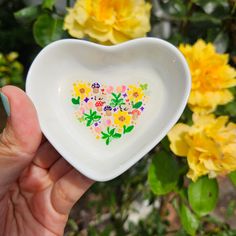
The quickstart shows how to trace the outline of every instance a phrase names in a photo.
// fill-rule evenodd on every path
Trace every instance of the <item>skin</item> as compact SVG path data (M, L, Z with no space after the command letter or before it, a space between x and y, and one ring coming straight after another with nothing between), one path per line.
M85 177L70 166L56 151L42 135L39 125L36 111L31 101L22 90L12 86L6 86L1 89L1 92L8 97L11 112L4 130L0 135L0 235L3 236L58 236L63 234L70 210L73 206L91 185L93 181Z

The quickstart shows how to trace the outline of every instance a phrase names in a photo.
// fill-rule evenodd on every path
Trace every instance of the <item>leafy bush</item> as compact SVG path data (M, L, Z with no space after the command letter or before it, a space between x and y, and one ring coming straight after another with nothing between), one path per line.
M179 47L189 63L194 83L208 83L207 92L196 88L191 91L192 97L199 93L205 105L191 98L179 122L165 138L148 154L137 164L121 176L107 183L96 183L80 203L72 212L65 234L69 236L84 235L98 236L105 235L144 235L148 236L161 235L208 235L223 236L236 235L236 231L232 229L226 222L218 219L211 214L217 206L220 188L216 177L220 175L228 176L234 185L236 184L236 158L235 154L229 151L235 147L235 138L236 106L235 72L233 68L236 63L236 4L234 0L154 0L144 2L142 7L132 6L151 22L151 29L147 36L162 38ZM66 12L58 10L55 0L43 0L37 5L26 4L23 0L2 0L0 5L0 86L11 84L22 86L23 77L27 72L29 65L40 49L53 41L71 36L63 28ZM117 40L113 38L103 38L85 33L87 24L83 24L74 35L105 44L111 44L137 37L134 32L128 34L126 29L119 29L126 36ZM143 37L149 28L147 22L136 21L137 25L142 28ZM196 76L197 71L205 71L213 61L218 63L206 73ZM209 126L209 121L200 131L196 128L203 119L211 121ZM235 202L230 202L227 212L232 215L235 208ZM217 157L216 148L225 159L218 162L212 157ZM212 78L218 79L221 72L223 73L217 88ZM201 55L201 61L205 60L201 66L193 63ZM223 94L217 103L213 98L213 94ZM73 7L72 1L66 0L67 7ZM104 27L110 29L113 25L108 26L101 21ZM176 140L182 144L181 148L176 144ZM72 9L71 20L75 21ZM66 29L71 29L72 25L67 25ZM230 161L228 167L224 160ZM185 133L179 127L185 127ZM204 166L200 163L204 159ZM194 50L199 47L203 50ZM15 53L9 52L18 52L19 56ZM23 75L23 65L25 69Z

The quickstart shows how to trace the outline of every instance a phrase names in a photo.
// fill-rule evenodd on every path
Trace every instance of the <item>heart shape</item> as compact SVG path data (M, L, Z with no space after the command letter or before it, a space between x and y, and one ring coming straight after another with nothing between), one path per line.
M148 84L143 84L139 83L136 85L132 84L127 86L125 84L116 87L103 85L97 82L91 83L82 81L78 81L73 83L72 97L71 101L74 107L75 113L75 117L79 122L83 123L88 127L89 127L96 137L96 139L102 139L109 146L112 140L121 138L128 133L132 132L137 123L139 117L144 111L149 95Z
M183 56L174 46L160 39L146 38L133 40L116 46L103 46L80 40L68 39L55 42L44 48L35 59L28 73L26 84L26 90L35 105L38 115L41 128L45 136L66 160L83 174L95 180L104 181L114 178L122 173L138 161L160 141L177 121L182 113L187 101L190 91L191 82L189 69Z

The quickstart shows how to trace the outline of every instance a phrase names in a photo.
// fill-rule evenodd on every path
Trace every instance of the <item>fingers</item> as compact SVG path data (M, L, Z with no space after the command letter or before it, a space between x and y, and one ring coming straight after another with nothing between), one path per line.
M5 186L10 184L18 178L23 169L30 163L36 152L41 141L41 133L37 117L36 111L31 101L23 91L18 88L11 86L6 86L1 89L1 93L6 97L5 103L9 102L8 107L8 111L9 115L6 127L3 132L0 136L0 196L1 194L1 187Z
M71 170L74 168L64 159L63 158L59 159L50 169L49 172L49 176L52 181L55 182L70 171Z
M89 179L78 172L74 169L72 169L72 170L56 182L52 190L51 200L54 208L58 213L63 214L69 214L70 211L73 206L94 182L93 180Z
M47 142L47 141L43 143L38 150L38 151L34 159L33 158L33 163L38 166L44 169L47 169L53 165L60 157L60 155L49 142Z
M2 93L8 98L10 110L10 115L7 122L7 125L4 131L5 139L11 143L8 145L8 149L12 149L25 154L29 154L31 156L35 153L41 141L42 136L41 133L35 108L31 101L23 91L16 87L12 86L6 86L1 89Z

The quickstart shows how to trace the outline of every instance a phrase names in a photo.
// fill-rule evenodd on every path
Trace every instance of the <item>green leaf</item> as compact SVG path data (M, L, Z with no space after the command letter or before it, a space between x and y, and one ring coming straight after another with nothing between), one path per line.
M133 125L129 126L126 128L125 124L123 128L123 133L125 134L131 132L133 130L134 126Z
M188 234L192 236L196 235L196 232L199 226L199 221L196 216L192 213L188 207L183 204L181 204L179 213L180 215L180 217L181 223L183 227Z
M177 185L179 176L178 173L178 165L175 159L170 155L163 151L162 152L155 154L152 160L152 162L149 169L148 176L148 181L152 191L156 194L159 195L163 195L168 193L174 190Z
M169 15L175 16L178 17L185 16L187 13L187 4L185 4L183 0L173 0L169 1L161 1L161 3L164 2L162 5L163 10Z
M216 111L214 112L217 116L226 115L233 117L236 117L236 108L235 110L236 104L236 100L233 100L233 101L226 104L227 105L222 105L218 106Z
M21 23L25 24L30 23L36 19L40 12L39 6L31 6L24 8L14 13L14 17L17 18L15 19Z
M140 108L142 106L142 102L140 102L142 101L138 102L134 104L133 105L132 107L136 109Z
M88 126L92 126L91 125L93 121L94 120L88 120L86 125Z
M199 178L196 182L192 182L189 186L188 191L188 196L189 202L192 208L199 216L203 216L206 215L212 211L216 206L218 198L218 184L216 180L217 179L210 179L206 176Z
M104 136L101 138L105 139L103 138L108 138L109 136L109 135L103 132L100 133Z
M230 201L227 207L226 211L226 215L228 218L233 216L236 208L236 201L234 200L230 200Z
M236 185L236 171L232 171L234 172L231 172L228 176L233 184L234 184L235 187Z
M224 32L220 32L214 40L214 42L213 43L216 48L217 52L220 53L225 53L227 50L229 43L229 38L228 33Z
M195 13L190 17L189 16L189 21L196 23L203 22L211 22L212 24L219 25L222 23L221 19L218 18L210 15L204 14L206 13L197 12Z
M55 4L56 0L43 0L42 7L43 9L47 9L52 10Z
M216 14L219 10L223 15L227 14L229 6L228 2L225 0L193 0L194 3L199 6L208 14L212 14L216 15Z
M122 135L120 133L116 133L111 137L116 138L120 138Z
M94 120L96 120L97 121L101 119L101 116L97 115L95 117L94 115Z
M115 93L111 93L113 94L111 95L117 99L117 95Z
M71 100L73 104L78 105L80 104L80 97L76 98L78 99L72 98L72 100Z
M143 90L147 90L148 86L148 84L140 84L141 89Z
M64 33L63 26L63 18L53 17L49 15L45 14L40 16L39 16L35 23L34 22L33 30L33 34L36 42L42 47L43 47L52 42L58 40L62 38Z
M110 144L110 140L111 139L107 138L106 143L106 145L109 145Z
M111 136L115 133L115 128L114 128L110 130L109 133Z

